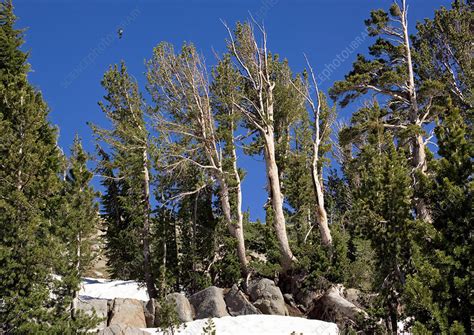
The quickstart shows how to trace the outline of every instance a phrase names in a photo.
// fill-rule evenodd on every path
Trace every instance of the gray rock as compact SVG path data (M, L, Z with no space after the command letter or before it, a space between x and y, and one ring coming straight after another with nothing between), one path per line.
M97 326L97 328L103 328L107 326L108 308L108 300L104 299L86 298L77 298L75 302L75 308L77 311L81 311L85 314L90 316L94 314L101 319L101 320Z
M249 293L255 307L257 307L263 314L278 315L288 315L288 311L285 305L284 299L280 289L276 286L274 282L265 278L260 280L252 282L249 286Z
M212 286L201 291L196 293L190 297L189 301L193 306L196 312L195 319L201 319L213 317L221 317L229 315L227 311L223 293L223 289Z
M134 299L130 299L116 298L114 301L109 322L109 326L115 325L130 326L130 327L145 328L147 327L145 316L144 307L142 301Z
M180 321L185 322L193 321L194 314L194 310L189 301L183 294L179 293L172 293L167 295L165 299L169 303L173 304L177 313L178 317Z
M255 314L262 314L255 306L254 307L244 294L238 289L237 285L234 284L229 292L224 297L228 312L232 316L246 315Z
M283 295L285 302L289 305L296 305L295 301L292 295L293 294L285 293L287 294L283 294Z
M96 334L100 335L149 335L149 333L138 328L125 325L122 325L116 324L102 329Z

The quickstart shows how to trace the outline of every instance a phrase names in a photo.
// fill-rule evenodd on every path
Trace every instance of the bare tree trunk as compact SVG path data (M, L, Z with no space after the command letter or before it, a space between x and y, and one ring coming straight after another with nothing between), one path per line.
M321 124L321 99L318 85L313 70L305 54L306 60L314 87L317 99L317 104L315 104L313 99L311 96L308 84L304 84L305 88L304 92L302 91L295 85L296 90L300 92L307 102L311 109L314 115L314 121L313 148L313 154L311 168L311 174L316 200L316 215L323 245L327 246L332 245L332 238L328 223L327 212L325 208L322 169L319 165L321 141L322 143L326 131L330 128L331 122L330 120L326 120L322 127Z
M273 90L275 86L271 73L271 67L268 63L270 57L267 48L267 36L264 28L254 21L259 28L262 35L262 45L258 46L252 27L247 25L247 36L244 32L242 39L239 42L243 44L245 49L251 50L253 57L243 57L230 29L224 22L224 24L229 34L231 47L237 62L241 68L241 74L250 84L255 94L254 97L242 96L243 99L251 103L253 107L250 111L248 107L234 101L233 103L246 118L253 127L258 130L261 137L264 141L264 154L270 195L274 217L274 227L279 245L279 249L281 254L281 266L284 271L290 270L296 259L291 250L289 244L286 229L286 223L283 208L283 198L281 190L281 183L278 166L276 160L274 127L274 101Z
M146 148L143 152L143 175L144 209L143 238L144 273L145 281L149 298L157 298L157 292L155 286L155 282L151 267L149 238L150 232L150 180L148 166L148 156Z
M245 279L248 275L248 263L246 255L245 241L244 236L243 218L242 207L242 199L241 180L238 169L237 164L237 156L234 142L232 144L233 148L232 150L233 170L235 180L236 184L235 188L236 190L236 232L235 236L237 240L237 250L240 262L241 262L242 272ZM235 140L232 138L232 142Z
M243 232L243 221L241 217L239 222L233 223L229 196L229 189L227 184L222 177L219 181L220 187L219 194L220 192L220 200L222 209L225 217L230 234L237 240L237 252L242 272L243 278L246 278L248 271L248 262L246 256L245 244Z
M410 44L407 17L407 10L406 1L402 0L402 16L401 23L403 32L405 52L407 61L408 79L409 80L408 87L410 106L410 114L409 112L410 121L413 125L417 125L421 127L422 123L420 119L416 91ZM423 175L426 175L427 169L426 150L423 137L420 133L416 133L412 139L413 167ZM423 199L418 198L414 200L418 218L428 222L432 222L431 215L427 205Z
M265 146L264 155L266 163L266 169L271 195L271 200L274 217L274 227L279 245L281 256L281 264L284 271L289 270L296 259L293 254L290 248L287 236L286 227L286 222L283 210L283 197L281 191L278 169L276 162L273 129L268 126L266 134L262 134L265 140Z
M318 172L317 162L316 155L313 159L312 174L313 185L316 196L317 204L317 211L316 209L317 220L319 227L323 244L327 246L332 245L332 238L328 223L327 213L325 208L323 188L322 184L321 184Z

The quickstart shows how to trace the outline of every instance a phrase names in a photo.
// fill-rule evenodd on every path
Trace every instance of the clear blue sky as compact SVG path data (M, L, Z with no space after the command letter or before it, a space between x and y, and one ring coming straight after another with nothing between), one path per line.
M215 64L213 49L220 53L224 51L226 32L219 19L223 19L232 25L237 21L247 20L250 12L258 19L264 21L269 37L269 49L287 59L295 72L303 70L304 64L303 51L307 54L315 70L320 76L320 87L326 91L335 80L340 80L349 69L357 53L366 53L370 38L364 38L364 21L369 15L371 9L388 8L392 2L388 0L255 0L197 0L193 1L151 0L134 1L112 0L16 0L15 4L19 27L27 27L25 50L31 50L30 62L32 66L31 80L42 92L51 109L50 120L60 128L60 145L67 151L76 132L82 137L86 150L93 153L94 147L91 131L85 123L89 121L106 126L105 121L97 104L104 92L100 85L101 77L109 65L124 59L131 73L144 85L144 60L150 58L153 47L161 41L168 41L179 47L183 41L192 41L205 56L208 67ZM264 217L262 206L266 199L264 166L260 159L240 156L239 164L249 172L243 185L244 199L244 209L250 208L252 219ZM442 5L449 6L450 0L409 0L409 21L413 30L415 23L426 17L432 17L434 10ZM339 111L340 118L347 119L354 106ZM119 26L124 28L123 38L119 40L116 33Z

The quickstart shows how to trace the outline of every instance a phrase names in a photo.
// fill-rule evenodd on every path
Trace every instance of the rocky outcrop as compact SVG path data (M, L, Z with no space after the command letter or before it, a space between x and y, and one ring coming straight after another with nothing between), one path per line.
M246 315L253 314L261 314L261 312L254 306L251 303L242 291L241 292L235 283L227 294L226 294L224 298L227 308L228 313L232 316Z
M252 282L249 286L249 293L255 307L257 307L263 314L278 315L288 315L288 311L285 305L284 299L280 289L277 287L273 281L265 278L260 280Z
M145 328L147 327L143 302L135 299L128 299L116 298L114 300L109 321L108 325L110 326L117 325L134 327L141 328Z
M248 285L248 296L235 284L229 289L224 289L212 286L194 294L188 299L182 293L172 293L167 295L163 301L152 299L147 302L141 300L118 298L111 300L88 298L82 297L75 302L76 309L90 315L94 314L103 320L98 326L99 334L106 335L135 334L139 335L146 334L140 328L153 328L162 326L164 319L173 307L179 320L184 323L197 319L218 318L226 316L240 316L254 314L262 314L304 317L334 322L343 325L348 323L355 324L368 319L368 315L358 302L363 294L359 290L346 289L341 285L332 286L323 290L319 290L311 297L315 296L308 309L303 306L298 298L298 294L304 290L283 295L280 289L272 280L266 279L254 280ZM307 292L312 292L307 288Z
M190 297L189 301L193 306L196 312L195 319L201 319L213 317L218 317L229 316L226 308L226 304L224 298L223 289L212 286L201 291L196 293Z
M97 326L98 329L103 328L107 326L107 321L109 309L108 306L108 300L104 299L86 298L77 298L75 302L75 307L76 311L80 311L87 315L91 316L95 314L95 316L101 319Z
M308 314L308 318L334 322L340 324L344 323L347 319L357 322L368 318L368 314L365 311L343 297L340 290L336 287L332 287L327 290L323 296L313 302L313 307Z
M102 329L98 331L97 335L149 335L149 333L138 328L125 325L122 325L116 324Z

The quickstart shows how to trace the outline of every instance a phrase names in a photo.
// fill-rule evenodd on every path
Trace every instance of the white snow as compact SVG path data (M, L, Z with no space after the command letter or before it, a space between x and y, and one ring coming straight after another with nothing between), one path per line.
M230 316L219 318L213 318L215 326L216 334L235 335L289 335L293 332L297 335L301 334L306 335L312 334L317 335L335 335L339 334L337 324L316 320L312 320L296 317L269 315L244 315L235 317ZM200 335L204 333L203 329L208 321L207 319L203 319L185 323L186 327L181 326L174 334L187 335ZM158 329L147 328L143 330L156 335L163 335L166 334Z
M112 280L91 278L84 278L79 293L79 297L99 298L103 299L126 298L130 298L145 301L149 300L146 288L135 281Z
M321 334L322 335L335 335L339 333L337 325L332 323L295 317L270 315L243 315L245 316L231 317L213 318L217 335L263 335L267 334L276 335L289 335L293 333L297 335ZM112 280L91 278L84 278L79 292L79 296L85 298L113 299L116 298L129 298L147 301L148 297L146 290L144 286L134 281ZM174 334L186 335L203 334L203 329L208 321L207 318L186 323L177 330ZM157 328L147 328L142 330L155 335L162 335L166 333Z

